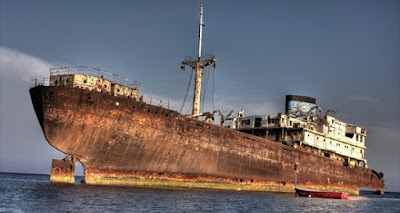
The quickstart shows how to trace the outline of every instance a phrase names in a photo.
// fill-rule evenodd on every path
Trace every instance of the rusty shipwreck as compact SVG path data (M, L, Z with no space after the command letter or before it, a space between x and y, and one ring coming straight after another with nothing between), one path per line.
M383 174L376 172L368 167L364 155L366 130L337 120L333 116L317 114L318 108L315 104L315 99L302 96L287 96L287 111L274 116L244 116L242 112L225 116L220 112L221 126L212 123L214 113L200 113L201 80L203 67L215 66L216 57L202 57L201 50L203 19L203 10L201 5L199 32L199 49L197 57L185 59L182 63L182 67L189 66L194 70L195 79L192 115L185 115L170 109L168 102L148 100L138 93L138 83L132 84L122 77L97 69L82 67L50 68L50 78L43 81L34 80L30 93L35 112L46 139L52 146L68 156L64 159L53 159L50 181L74 183L76 160L84 166L85 184L108 184L159 187L180 187L262 191L275 191L294 192L295 186L311 189L348 191L352 194L358 194L360 187L368 187L382 192L384 187Z

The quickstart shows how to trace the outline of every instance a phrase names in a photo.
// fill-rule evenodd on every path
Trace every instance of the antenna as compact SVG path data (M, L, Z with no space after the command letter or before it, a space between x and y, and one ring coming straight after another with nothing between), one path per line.
M205 27L203 20L203 5L201 2L200 7L200 14L199 33L198 50L198 54L196 59L192 57L187 57L181 64L181 68L184 69L186 65L187 66L188 66L195 70L195 82L194 87L193 106L192 115L193 117L197 117L201 115L200 112L200 107L201 85L201 81L203 72L202 70L206 67L212 65L215 69L216 58L213 56L207 56L202 58L201 52L202 44L202 29L204 25Z

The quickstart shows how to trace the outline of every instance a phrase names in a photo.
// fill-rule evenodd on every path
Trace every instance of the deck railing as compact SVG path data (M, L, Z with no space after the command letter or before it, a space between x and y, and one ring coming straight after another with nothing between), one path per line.
M111 73L107 71L96 68L92 68L84 66L75 66L73 67L66 67L54 68L50 68L50 74L51 76L64 75L79 74L88 75L96 77L105 79L118 84L129 87L138 89L140 83L136 81L132 81L124 77Z
M170 103L169 101L165 101L159 98L153 96L147 95L141 95L142 98L143 96L143 102L152 105L165 108L170 109ZM33 88L39 86L49 86L50 84L50 79L48 78L45 78L41 79L32 79L30 83L30 88Z
M31 80L30 84L30 88L32 88L38 86L49 86L50 82L50 79L48 78L44 78L42 79L35 79Z
M144 102L148 104L156 106L165 108L169 109L170 107L170 102L168 101L163 101L162 99L155 97L147 95L142 95L143 99L143 103Z

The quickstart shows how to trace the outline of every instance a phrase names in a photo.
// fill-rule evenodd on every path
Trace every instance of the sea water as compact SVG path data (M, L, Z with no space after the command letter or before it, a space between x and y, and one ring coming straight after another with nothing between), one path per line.
M146 188L115 186L99 186L87 185L79 183L82 178L77 177L77 184L55 184L49 182L49 175L16 174L12 173L0 173L0 212L400 212L400 193L394 193L388 192L384 195L375 195L370 192L361 192L359 196L352 196L347 200L299 197L294 196L294 193L242 192L244 191L224 191L192 189Z

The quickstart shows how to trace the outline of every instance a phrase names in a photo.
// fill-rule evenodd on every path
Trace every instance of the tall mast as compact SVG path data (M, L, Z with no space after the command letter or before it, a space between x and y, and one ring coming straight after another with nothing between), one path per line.
M195 70L195 82L194 86L193 105L192 115L193 117L197 117L201 115L200 112L200 108L201 86L201 82L203 71L202 71L204 67L210 66L210 65L215 67L216 59L215 57L203 57L204 59L203 60L201 55L202 39L202 29L204 25L203 18L203 5L201 2L200 7L200 16L199 31L198 52L197 58L194 61L193 58L188 58L183 61L181 67L183 70L185 66L188 66Z
M204 26L203 17L203 5L201 2L200 7L200 18L199 29L199 33L198 50L198 61L201 61L201 53L202 37L202 27Z

